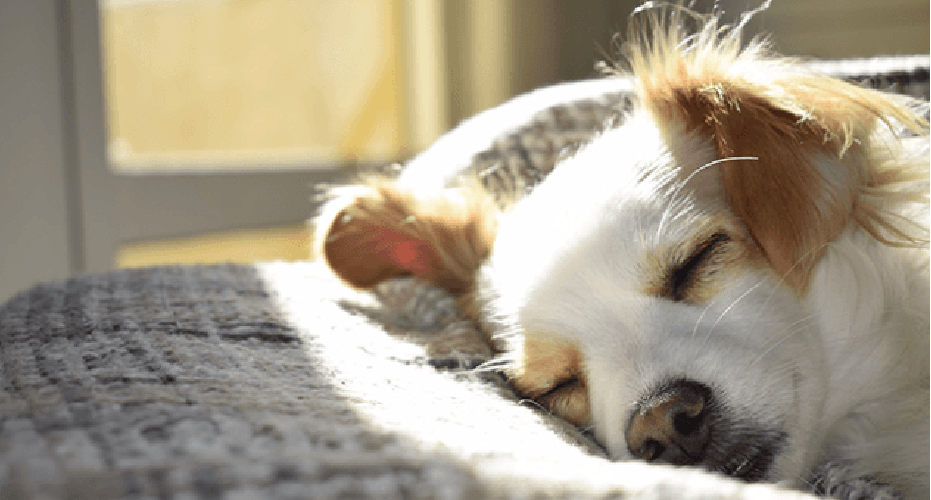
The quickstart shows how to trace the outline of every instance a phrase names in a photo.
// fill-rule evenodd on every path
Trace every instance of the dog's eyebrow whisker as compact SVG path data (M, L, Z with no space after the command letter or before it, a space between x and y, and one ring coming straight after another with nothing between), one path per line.
M675 190L669 196L671 202L664 211L656 231L657 237L661 235L670 213L674 205L677 205L676 201L681 191L690 180L699 173L708 168L728 161L737 160L758 160L758 157L730 157L715 160L707 163L696 169L687 176L682 182L678 183Z
M703 310L696 321L693 330L692 335L693 339L697 334L697 331L700 324L705 315L710 309L714 305L715 301L713 300L708 303L708 304Z
M656 229L657 236L663 234L663 229L669 219L670 214L673 208L678 208L679 204L679 194L682 190L696 175L706 169L731 160L758 160L759 158L748 156L744 156L738 157L737 156L730 158L721 158L707 163L697 168L691 173L681 182L676 183L676 188L673 192L669 194L669 202L663 211L663 215L660 219L659 224Z
M663 228L667 221L673 218L673 210L679 211L679 204L677 200L673 198L666 205L663 210L657 230L654 234L654 246L659 244L660 238L662 234Z
M728 305L715 321L710 329L706 338L711 336L717 326L724 317L743 299L756 289L760 287L765 281L761 280L757 282L757 283L750 287Z

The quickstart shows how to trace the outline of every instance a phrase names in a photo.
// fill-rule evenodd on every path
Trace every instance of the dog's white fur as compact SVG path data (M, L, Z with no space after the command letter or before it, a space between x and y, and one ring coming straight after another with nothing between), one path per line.
M928 489L928 281L926 252L885 246L854 226L828 247L816 268L807 294L800 296L781 283L779 274L750 264L732 272L711 300L692 305L674 302L641 292L657 254L692 238L704 218L729 218L721 200L714 164L694 176L681 190L669 186L682 178L664 170L693 172L715 160L713 149L704 139L677 131L671 143L648 116L634 115L621 128L608 132L556 171L504 221L484 273L497 297L493 308L523 334L529 332L573 345L581 351L591 404L591 425L614 458L630 459L623 428L632 403L659 381L672 377L689 378L713 386L726 407L763 427L783 428L791 443L778 459L767 479L798 484L815 463L828 457L855 463L857 473L882 478L919 499ZM577 196L586 203L562 203ZM742 234L737 224L727 229Z
M762 479L801 487L812 467L826 458L846 462L854 475L867 475L892 484L908 498L929 497L929 317L927 151L906 148L896 132L910 128L926 145L928 129L913 104L807 72L785 60L768 55L764 41L740 48L740 30L719 26L715 17L700 18L698 30L688 33L679 26L684 9L656 12L626 51L640 105L617 127L607 130L565 162L514 207L500 213L478 186L424 200L380 180L369 183L368 192L333 204L321 237L329 264L350 283L363 287L394 274L411 272L462 294L464 306L492 333L508 333L516 347L511 374L516 387L574 423L590 425L615 459L633 458L624 435L633 405L658 384L674 379L691 379L712 388L716 402L738 425L785 437ZM712 240L711 252L693 262L684 284L670 284L670 275ZM737 454L706 466L730 474L754 458ZM549 390L568 380L578 380L554 398ZM383 248L407 241L402 257ZM367 258L364 271L357 271L353 259Z

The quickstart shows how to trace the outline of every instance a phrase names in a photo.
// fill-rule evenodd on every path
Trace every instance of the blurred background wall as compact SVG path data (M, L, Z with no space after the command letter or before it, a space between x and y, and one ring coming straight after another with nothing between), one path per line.
M313 212L313 184L340 179L362 166L404 161L461 120L522 92L547 84L595 76L594 63L614 54L611 37L625 28L628 16L639 2L618 0L136 0L0 2L0 234L0 300L37 281L62 278L75 273L141 265L307 258L309 237L303 221ZM927 54L929 50L929 3L923 0L776 0L748 29L771 31L782 53L823 58L862 57L883 54ZM760 2L724 0L717 2L728 20ZM714 2L698 1L695 10L707 11Z

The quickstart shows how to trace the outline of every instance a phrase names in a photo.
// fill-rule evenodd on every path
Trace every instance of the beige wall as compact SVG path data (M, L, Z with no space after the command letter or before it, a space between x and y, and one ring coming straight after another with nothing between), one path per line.
M407 142L405 86L401 56L398 6L396 0L322 0L306 1L272 0L222 0L218 1L112 2L103 3L105 66L112 154L118 161L165 157L157 154L171 152L170 158L191 158L178 152L249 151L252 157L278 154L325 163L346 158L394 159ZM199 168L236 160L236 155L207 156L194 154Z
M828 58L868 57L878 55L908 55L929 53L931 3L925 0L775 0L767 12L763 13L749 28L771 32L777 49L784 54ZM736 5L762 3L755 0L751 2L730 0L721 3L730 3Z
M126 165L174 151L168 160L193 160L197 168L237 163L238 155L193 155L189 152L246 151L259 160L271 150L291 161L332 161L349 158L387 161L409 155L412 120L428 121L451 110L453 122L500 102L512 94L559 81L592 76L594 63L611 53L611 36L625 28L627 17L640 0L472 0L463 2L386 0L279 0L151 1L112 0L104 3L104 37L111 152ZM921 0L778 0L756 18L748 31L770 31L782 53L831 58L928 52L929 2ZM408 117L426 82L431 88L443 81L448 94L430 110L415 106L418 117ZM443 73L435 78L407 77L420 63L409 59L426 53L440 60L431 70ZM727 19L758 5L760 0L720 0ZM440 14L429 23L412 23L405 15L426 5ZM426 42L444 45L432 53L410 45ZM713 1L698 1L696 10L708 10Z

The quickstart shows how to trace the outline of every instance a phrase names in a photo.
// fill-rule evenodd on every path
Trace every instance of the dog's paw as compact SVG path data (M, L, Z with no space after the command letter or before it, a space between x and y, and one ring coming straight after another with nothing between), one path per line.
M453 370L473 369L493 358L493 350L485 335L468 321L464 320L458 310L456 298L447 291L424 283L416 278L406 277L389 280L376 286L372 291L382 304L394 314L393 322L401 327L392 329L409 341L424 347L427 363L435 367Z
M458 322L449 325L425 345L428 363L435 367L453 370L474 369L487 362L492 358L493 352L484 335L468 322Z

